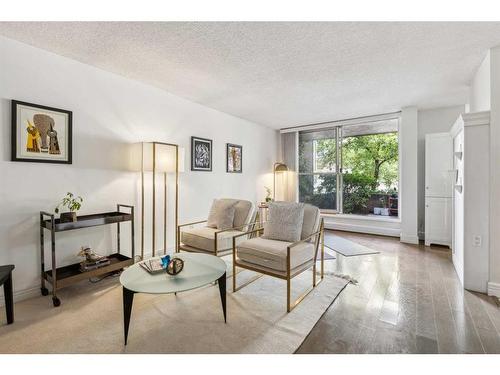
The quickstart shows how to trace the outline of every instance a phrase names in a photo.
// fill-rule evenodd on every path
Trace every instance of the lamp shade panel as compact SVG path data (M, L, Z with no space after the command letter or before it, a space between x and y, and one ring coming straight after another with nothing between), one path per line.
M132 145L131 160L131 169L141 171L141 161L144 172L152 172L154 167L155 171L158 172L175 173L176 147L175 145L168 145L160 143L150 142L143 142ZM185 156L184 148L178 147L178 172L184 172ZM153 150L156 154L156 158L154 158Z
M161 172L172 173L176 173L176 147L168 145L156 144L156 171ZM178 148L178 172L184 172L184 148Z

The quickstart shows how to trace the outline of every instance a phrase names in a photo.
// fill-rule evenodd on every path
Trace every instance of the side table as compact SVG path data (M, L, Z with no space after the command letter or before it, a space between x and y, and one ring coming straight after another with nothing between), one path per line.
M6 265L4 266L0 266L0 285L3 285L4 289L5 302L7 319L7 324L12 324L14 321L14 310L13 295L12 276L12 272L16 266L13 265Z

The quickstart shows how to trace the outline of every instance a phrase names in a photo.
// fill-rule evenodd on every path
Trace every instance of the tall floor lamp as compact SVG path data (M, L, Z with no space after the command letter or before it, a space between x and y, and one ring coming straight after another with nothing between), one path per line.
M276 200L276 180L278 175L281 175L289 170L286 164L285 164L281 162L276 162L275 164L274 162L273 173L273 199Z
M152 204L152 210L151 214L152 222L151 226L152 236L152 256L156 256L156 225L157 211L156 207L157 189L156 185L158 174L162 175L163 179L163 252L166 253L167 247L167 174L175 173L175 216L174 220L176 229L178 224L179 200L179 173L184 171L184 150L175 144L160 142L142 142L141 147L141 259L144 259L145 229L145 182L146 172L151 172L152 184L151 188ZM177 231L174 229L175 237ZM177 237L174 242L177 243Z

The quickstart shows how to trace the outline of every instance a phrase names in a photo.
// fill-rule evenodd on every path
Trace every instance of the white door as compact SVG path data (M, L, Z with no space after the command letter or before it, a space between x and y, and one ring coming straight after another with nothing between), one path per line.
M425 145L425 196L436 197L452 197L453 157L453 142L451 136L447 133L426 134Z
M451 246L452 220L451 210L452 206L452 198L443 198L425 197L425 243L428 247L431 244L437 244Z

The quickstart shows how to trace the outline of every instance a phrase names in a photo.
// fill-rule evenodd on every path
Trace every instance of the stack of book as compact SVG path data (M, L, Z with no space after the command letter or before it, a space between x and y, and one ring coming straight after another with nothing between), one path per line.
M105 256L102 256L98 257L93 257L92 260L87 259L87 260L81 262L80 265L80 272L84 272L100 268L106 266L110 264L110 260Z
M163 267L161 259L155 258L157 259L153 259L142 261L144 262L139 263L140 266L150 274L165 273L165 269Z

